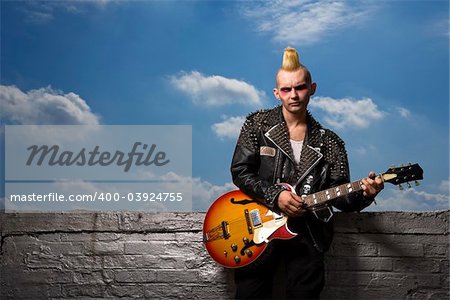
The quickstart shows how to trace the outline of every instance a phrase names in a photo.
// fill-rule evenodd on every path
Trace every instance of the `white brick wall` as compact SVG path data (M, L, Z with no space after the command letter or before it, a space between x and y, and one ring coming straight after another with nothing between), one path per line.
M40 298L168 298L231 298L233 294L232 271L223 269L214 264L203 248L201 231L204 213L169 213L159 214L110 212L112 213L10 214L0 213L1 243L1 299ZM327 265L327 284L322 295L324 299L449 299L449 211L422 213L337 213L335 240L326 257Z

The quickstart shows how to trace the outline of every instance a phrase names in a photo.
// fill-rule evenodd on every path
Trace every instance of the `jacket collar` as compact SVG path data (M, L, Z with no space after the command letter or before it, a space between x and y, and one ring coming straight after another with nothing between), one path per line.
M286 155L292 162L298 170L299 177L298 178L297 183L301 181L312 169L320 160L324 156L320 153L321 139L321 135L323 134L323 130L320 124L313 118L309 112L307 112L307 131L301 155L299 164L295 163L293 152L291 145L287 126L282 113L282 107L278 105L278 122L265 133L265 136L274 143L276 147Z

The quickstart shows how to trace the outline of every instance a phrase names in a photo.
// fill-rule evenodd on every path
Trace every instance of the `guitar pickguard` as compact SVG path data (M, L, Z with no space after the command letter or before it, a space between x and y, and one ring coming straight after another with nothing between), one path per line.
M266 215L272 215L273 219L269 221L262 223L262 225L257 228L254 229L254 233L253 240L255 244L260 244L264 242L268 243L271 235L287 223L287 218L281 215L279 215L270 210L269 209Z

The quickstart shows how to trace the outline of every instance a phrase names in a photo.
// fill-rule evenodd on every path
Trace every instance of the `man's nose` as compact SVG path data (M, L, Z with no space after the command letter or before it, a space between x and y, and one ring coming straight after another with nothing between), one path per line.
M296 88L291 88L290 95L291 98L296 98L298 95L296 90L294 89Z

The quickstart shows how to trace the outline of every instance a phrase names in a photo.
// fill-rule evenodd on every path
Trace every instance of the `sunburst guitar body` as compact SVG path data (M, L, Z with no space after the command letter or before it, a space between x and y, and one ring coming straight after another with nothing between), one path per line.
M245 194L239 190L235 190L220 196L210 207L206 214L203 227L203 242L209 254L216 262L225 267L234 268L246 266L258 258L266 248L269 242L274 239L289 239L298 235L289 229L287 224L288 218L280 213L276 213ZM362 190L362 181L356 181L337 186L312 194L301 196L307 210L312 213L330 205L334 199ZM379 174L384 182L400 185L406 182L410 188L409 181L414 181L418 186L418 180L423 179L423 169L417 164L390 168L385 173ZM291 186L284 184L291 192L295 192Z
M239 190L234 190L223 195L214 202L209 209L203 225L203 238L207 251L214 260L221 265L230 268L241 267L249 264L259 257L272 239L289 239L294 237L298 234L290 231L287 225L287 217L281 214L276 213L251 198Z

